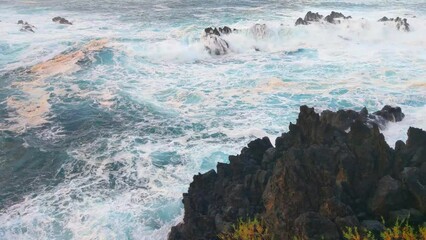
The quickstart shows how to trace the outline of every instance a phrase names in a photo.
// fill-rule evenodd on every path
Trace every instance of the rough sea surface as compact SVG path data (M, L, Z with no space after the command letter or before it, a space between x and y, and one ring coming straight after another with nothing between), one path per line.
M402 122L389 124L383 132L391 147L397 139L405 140L408 125L426 129L426 2L422 0L400 1L347 0L337 1L320 0L290 1L237 0L223 1L186 0L151 1L143 0L112 1L0 0L0 239L165 239L171 226L182 220L183 210L180 198L195 174L214 168L217 162L226 162L228 154L237 154L242 147L257 137L269 136L273 139L288 129L288 124L295 121L301 104L306 104L319 110L348 108L359 110L365 106L372 112L380 109L386 104L401 106L406 116ZM269 30L264 38L245 33L226 36L232 52L223 56L210 56L199 39L205 27L226 25L235 28L249 28L257 23L266 24ZM310 10L326 15L335 10L354 17L337 25L317 23L306 26L294 26L294 21ZM376 22L383 16L408 18L411 32L398 31L393 23ZM21 19L35 26L35 33L19 31L17 23ZM60 25L50 20L57 16L68 18L74 25Z

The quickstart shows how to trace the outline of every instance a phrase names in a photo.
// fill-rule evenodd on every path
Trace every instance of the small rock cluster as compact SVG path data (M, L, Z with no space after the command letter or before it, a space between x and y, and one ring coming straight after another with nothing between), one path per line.
M295 23L296 27L298 25L307 25L313 22L318 22L324 18L322 17L324 16L318 13L314 13L310 11L307 13L304 18L298 18ZM349 19L353 18L350 16L346 16L339 12L335 12L333 11L323 19L326 20L325 21L333 24L337 24L341 22L340 21L339 19Z
M28 23L29 22L25 22L22 20L20 20L16 23L19 25L21 25L20 31L25 32L30 32L35 33L36 26L35 28L35 26ZM72 25L72 23L66 19L58 16L53 18L52 21L60 24L71 25Z
M20 31L25 32L30 32L34 33L35 32L34 30L36 27L32 25L27 22L22 21L24 20L19 20L17 24L20 25L21 25L21 27Z
M382 22L395 22L396 26L396 27L398 30L402 30L407 32L410 31L409 23L408 23L406 18L403 18L403 19L399 17L393 18L388 18L385 16L377 21Z
M72 23L66 19L62 17L57 16L59 17L54 17L52 20L52 21L57 23L62 24L72 25Z

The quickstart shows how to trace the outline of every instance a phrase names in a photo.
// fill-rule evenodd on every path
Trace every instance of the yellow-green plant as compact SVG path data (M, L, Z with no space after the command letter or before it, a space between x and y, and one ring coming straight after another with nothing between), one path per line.
M419 227L419 235L421 240L426 240L426 226L423 226Z
M397 220L393 226L387 227L380 234L380 239L383 240L426 240L426 226L419 226L417 229L409 225L408 220ZM359 231L357 227L348 227L343 233L344 238L348 240L376 240L372 232L364 230ZM384 219L382 221L385 226Z
M421 226L419 227L417 233L415 230L412 226L409 225L408 220L409 219L405 219L401 221L397 219L396 223L392 226L385 229L381 234L382 239L385 240L426 240L422 235L422 231L425 231L425 227Z
M371 231L363 230L359 231L357 227L348 227L347 226L346 231L343 231L343 235L345 239L350 240L375 240L375 238Z
M245 220L239 219L236 225L234 225L232 230L219 234L218 237L221 240L273 240L268 230L263 221L256 219L258 218L250 219Z

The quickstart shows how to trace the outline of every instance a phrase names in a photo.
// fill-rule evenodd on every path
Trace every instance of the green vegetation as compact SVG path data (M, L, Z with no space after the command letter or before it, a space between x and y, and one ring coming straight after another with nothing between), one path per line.
M416 228L412 226L410 226L407 220L398 221L393 226L385 227L384 231L380 233L380 237L376 237L372 232L364 229L360 229L356 227L348 227L343 233L343 237L347 240L426 240L426 225L420 226ZM272 240L272 233L269 232L263 221L256 218L252 219L248 218L247 220L239 219L237 225L236 223L230 231L219 234L218 237L221 240ZM297 237L292 239L298 239ZM384 220L383 223L385 225Z
M404 220L400 221L398 219L393 226L387 227L380 234L380 240L426 240L426 226L419 226L417 229L409 225L408 220ZM371 231L364 230L360 230L356 227L348 227L343 234L345 239L350 240L378 240ZM383 222L384 226L385 224L384 220Z
M239 219L237 224L233 226L233 228L231 231L222 233L218 235L220 240L271 240L272 238L268 230L264 225L263 221L256 219L258 218L250 219L250 218L245 221L241 219Z

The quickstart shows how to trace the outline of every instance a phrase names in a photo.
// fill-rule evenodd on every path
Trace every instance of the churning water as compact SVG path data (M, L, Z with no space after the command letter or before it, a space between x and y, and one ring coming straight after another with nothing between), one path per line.
M268 136L274 138L286 130L289 123L296 120L299 105L306 104L318 110L348 108L359 110L365 105L370 111L380 110L385 104L401 106L407 117L402 122L389 124L383 132L392 147L396 139L405 140L408 126L426 128L426 1L321 0L287 1L240 0L236 1L172 0L78 1L42 0L23 1L0 0L0 239L165 239L170 227L183 219L181 196L187 189L193 175L214 168L217 162L226 162L228 154L237 154L241 148L256 137ZM205 27L226 25L238 29L248 29L256 23L267 24L267 33L261 37L246 31L226 36L231 52L222 56L209 56L200 38ZM294 21L310 10L327 15L332 9L353 17L339 24L314 23L306 26L294 26ZM408 18L411 32L398 31L393 23L376 22L383 16ZM35 26L35 33L18 31L21 27L15 23L21 19ZM74 25L60 25L51 21L57 15L72 21Z

